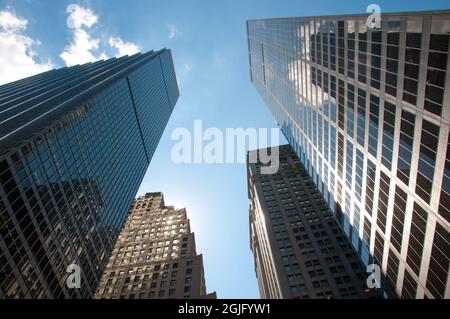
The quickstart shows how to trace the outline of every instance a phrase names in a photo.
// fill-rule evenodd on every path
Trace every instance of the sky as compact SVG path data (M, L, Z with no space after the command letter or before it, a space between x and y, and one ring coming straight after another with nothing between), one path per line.
M186 207L196 239L197 252L203 254L207 291L216 291L219 298L259 298L249 239L249 233L246 167L244 163L222 164L178 164L171 160L171 150L177 142L171 139L172 132L177 128L192 130L195 120L202 120L204 129L214 127L224 130L228 128L275 128L276 124L250 82L245 21L249 19L264 18L365 13L368 4L377 3L384 12L450 9L450 1L362 0L273 0L167 0L163 1L143 0L0 0L0 85L5 83L50 69L79 64L106 58L166 47L172 50L181 95L152 160L138 194L160 191L164 193L166 205L173 205L177 208ZM280 140L268 141L268 146L286 142L282 135Z

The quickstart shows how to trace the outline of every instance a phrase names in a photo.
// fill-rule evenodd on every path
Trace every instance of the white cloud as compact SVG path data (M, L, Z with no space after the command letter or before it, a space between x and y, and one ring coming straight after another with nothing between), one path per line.
M105 60L111 58L104 52L102 52L99 58L101 60Z
M67 26L72 29L80 29L84 26L90 28L98 22L98 16L94 14L94 13L91 9L82 7L75 4L71 4L67 7L66 11L69 15L67 22Z
M44 63L36 61L36 54L32 47L40 44L39 41L34 40L23 34L27 27L28 22L27 20L17 16L12 12L8 10L4 10L0 12L0 84L11 82L23 78L52 69L51 62Z
M93 39L84 27L89 29L98 22L98 18L90 8L84 8L76 4L72 4L67 7L66 12L70 14L67 19L67 26L73 30L73 39L70 45L66 46L64 50L60 55L60 56L64 61L67 66L72 66L77 64L81 64L98 60L98 58L94 55L93 50L98 49L99 45L99 39Z
M131 42L127 42L118 37L109 37L107 43L102 43L101 39L95 38L92 34L92 27L99 22L98 16L89 8L82 7L76 4L70 4L66 11L69 15L67 19L67 25L73 32L73 37L72 41L64 50L60 55L67 66L86 63L108 58L109 56L105 51L105 46L109 46L107 51L116 56L131 55L139 51L138 46ZM97 51L102 48L104 49L100 55Z
M126 42L121 39L122 38L116 37L110 37L108 41L109 45L113 48L116 49L117 53L116 56L118 57L126 55L132 55L140 51L137 45L131 42Z
M180 86L184 86L186 83L193 68L193 66L191 62L186 61L186 62L179 64L177 64L175 68L177 71L177 76L178 82Z
M180 32L175 25L171 24L169 26L168 24L169 33L169 37L168 35L169 40L171 40L176 36L180 34Z
M213 60L212 67L216 70L222 71L226 69L226 60L219 54L215 54L213 58Z
M12 31L12 32L26 29L26 28L28 21L20 17L18 17L11 12L6 10L4 11L0 11L0 24L2 28L6 31Z

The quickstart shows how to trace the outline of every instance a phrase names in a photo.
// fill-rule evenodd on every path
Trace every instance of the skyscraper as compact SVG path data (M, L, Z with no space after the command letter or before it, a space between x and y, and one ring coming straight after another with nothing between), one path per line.
M197 255L196 250L194 233L191 232L185 209L176 209L172 206L165 206L162 193L149 193L136 199L131 207L125 224L119 236L112 255L102 277L101 282L96 294L96 298L108 299L112 298L133 299L159 299L174 298L179 299L196 298L215 298L215 293L207 294L205 285L202 255Z
M384 275L383 287L387 296L409 298L449 298L450 216L450 149L449 142L450 106L449 48L450 10L427 12L381 14L379 24L368 23L368 15L333 16L256 20L247 21L248 40L251 80L269 108L284 134L341 224L347 236L365 264L379 264Z
M265 165L258 160L255 164L247 161L248 191L250 202L250 241L255 263L255 269L261 298L366 298L375 296L374 292L366 286L368 275L361 262L353 250L313 182L289 145L281 145L279 149L280 165L277 174L262 174L260 168Z
M75 298L92 297L125 219L128 209L134 198L179 95L175 73L170 50L163 50L54 70L1 86L0 93L0 297L13 298ZM69 275L78 275L67 267L73 264L81 268L80 288L70 289L66 282Z

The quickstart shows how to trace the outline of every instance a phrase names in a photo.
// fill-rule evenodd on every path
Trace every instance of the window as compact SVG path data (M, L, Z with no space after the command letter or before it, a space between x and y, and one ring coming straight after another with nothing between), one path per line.
M404 299L415 299L416 295L417 287L417 283L411 274L407 271L405 271L404 279L401 297Z
M404 85L403 100L412 104L416 106L417 100L418 72L420 61L421 35L421 27L420 23L416 23L411 21L407 21L408 27L406 37L405 61L404 70Z
M389 200L390 180L389 178L384 172L380 170L379 194L378 206L377 223L378 226L384 234L386 229L387 209L388 204Z
M447 58L447 54L446 54L439 52L434 52L430 51L428 57L429 58L428 62L428 66L432 68L443 70L445 71L446 70Z
M369 140L368 147L369 153L373 155L376 159L377 155L377 149L378 133L379 111L379 97L378 97L374 95L370 95L370 103L369 126Z
M430 36L430 42L428 60L427 78L425 94L424 109L439 116L442 114L442 107L445 85L444 86L445 80L448 54L449 34L433 33ZM438 22L433 20L433 24Z
M376 230L375 234L374 257L373 255L374 261L374 263L380 266L381 267L383 260L384 240L384 239L381 234L377 231Z
M399 186L396 186L394 202L393 215L392 221L391 236L391 243L399 253L401 252L404 224L405 214L407 199L407 193L402 190Z
M353 144L348 140L347 139L346 159L346 183L350 190L352 187L352 183L353 163Z
M334 126L330 126L331 129L330 134L330 166L333 168L335 168L336 164L336 129ZM334 183L331 183L331 187L330 188L332 189Z
M421 141L418 166L416 192L422 199L428 203L430 202L435 165L436 156L439 137L439 127L430 122L423 120Z
M359 206L355 203L354 208L353 220L352 235L352 245L354 246L355 250L358 250L360 234L359 230L360 226L360 218L361 218L360 214L360 210Z
M325 160L328 161L329 155L329 125L327 121L324 121L324 125L323 126L324 130L323 134L324 138L324 144L323 155Z
M397 172L397 177L407 185L408 185L409 181L410 171L410 165L412 156L412 152L414 140L415 115L404 110L402 111L401 120L399 146L399 152Z
M396 96L397 92L398 65L399 53L399 43L400 25L400 21L388 21L386 57L386 62L385 85L385 92L392 96Z
M414 271L417 276L420 272L420 268L422 257L423 247L428 216L425 210L420 207L416 202L414 206L411 225L411 234L409 240L409 244L407 254L407 262Z
M367 169L366 190L366 211L371 215L373 211L374 189L375 185L376 167L371 160L368 160L367 165Z
M338 38L338 69L339 73L344 74L345 62L344 56L345 54L345 47L344 36L345 32L344 31L345 25L345 21L338 21L338 34L337 32Z
M347 76L353 79L354 79L355 75L355 21L347 21L347 26L348 30L347 35Z
M291 286L290 289L291 289L291 293L294 295L298 295L300 292L300 288L297 286Z
M447 147L446 158L444 167L444 171L442 183L442 188L440 198L440 202L438 211L440 215L444 218L450 223L450 208L448 204L450 201L450 131L449 133L447 143Z
M356 149L356 155L355 176L355 192L356 198L361 202L362 188L363 169L364 165L364 156L362 152L358 149Z
M349 84L348 83L347 92L347 134L352 138L353 138L354 132L354 86Z
M365 127L366 119L365 121L366 111L366 93L363 89L358 89L358 100L357 121L357 141L363 148L365 145Z
M338 174L341 178L343 174L343 164L344 158L343 160L344 146L344 140L343 133L342 135L339 131L338 136L338 163L337 168Z
M343 81L339 79L338 84L339 82L339 86L338 103L338 124L341 129L345 130L345 108L344 104L345 96L344 81Z
M433 32L430 36L430 50L444 52L448 52L449 40L449 35L444 33L439 33L431 31ZM433 24L437 23L436 24L440 22L442 23L444 21L434 20L434 18L432 22ZM438 31L442 32L442 29Z
M392 160L393 147L394 143L394 131L395 123L396 109L395 105L391 103L386 101L385 104L384 114L383 133L382 156L382 162L385 167L391 170Z
M380 72L381 64L381 30L373 28L371 33L372 37L371 54L372 52L371 61L371 86L377 89L380 89L380 78L381 70Z
M336 123L336 102L334 98L331 98L330 103L331 104L330 117L333 123Z
M444 227L437 223L436 226L431 255L426 287L434 294L432 295L438 298L444 298L450 263L450 234Z
M392 298L397 298L396 289L397 276L399 267L399 260L397 256L391 251L390 250L388 258L386 275L387 287L387 292L389 297Z
M367 27L364 21L359 21L358 47L358 81L365 84L367 79L366 77L367 71L366 72L367 64Z

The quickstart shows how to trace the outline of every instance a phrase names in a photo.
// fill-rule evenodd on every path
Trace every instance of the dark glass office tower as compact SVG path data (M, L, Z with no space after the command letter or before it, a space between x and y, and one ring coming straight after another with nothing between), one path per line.
M54 70L8 84L0 86L0 297L13 298L79 298L92 297L126 216L179 95L173 63L170 50L163 50ZM69 273L65 271L70 264L81 266L81 288L71 290L66 283Z
M250 243L254 258L256 274L261 298L297 298L301 299L318 298L367 298L376 296L376 292L367 287L366 282L368 275L361 262L348 242L317 188L292 149L289 145L281 145L279 149L279 168L276 174L262 174L261 169L264 165L259 160L255 163L247 163L248 191L250 202Z
M103 275L95 297L101 299L216 299L216 293L207 294L204 276L203 258L201 254L197 254L196 250L194 233L190 230L190 223L185 209L176 209L172 206L165 206L163 194L159 192L146 194L136 199L131 207L124 226L120 233L114 249Z
M386 296L408 298L449 298L450 216L450 151L449 147L450 95L449 57L450 11L381 14L380 28L366 23L369 15L330 16L247 21L251 80L277 121L284 134L336 216L353 246L366 264L378 264L384 272Z

